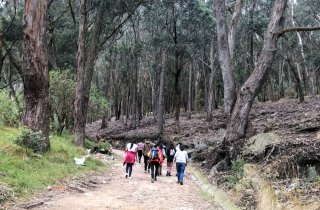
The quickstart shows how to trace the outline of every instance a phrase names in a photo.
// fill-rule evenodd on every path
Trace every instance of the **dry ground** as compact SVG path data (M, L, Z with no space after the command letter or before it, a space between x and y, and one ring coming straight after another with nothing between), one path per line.
M164 176L159 177L157 182L153 183L150 182L150 174L145 174L143 170L143 164L135 164L131 180L124 177L124 167L121 158L119 158L113 161L113 162L111 171L106 176L108 182L95 190L87 190L83 193L74 193L54 196L50 201L46 201L44 204L32 209L64 210L62 209L75 210L91 210L95 209L98 210L102 209L109 210L134 210L155 209L196 210L221 209L219 207L211 202L200 189L197 182L193 176L187 172L184 185L180 185L176 183L175 176L168 177ZM120 155L122 151L115 151Z

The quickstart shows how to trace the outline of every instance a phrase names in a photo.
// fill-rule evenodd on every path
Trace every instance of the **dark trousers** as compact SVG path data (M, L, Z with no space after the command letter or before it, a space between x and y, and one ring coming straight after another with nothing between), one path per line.
M148 162L149 158L148 156L144 155L144 169L146 172L148 168L150 171L150 166Z
M138 158L139 164L141 162L142 152L142 150L138 150Z
M128 176L131 177L133 167L133 163L127 163L126 166L126 174L130 175Z
M155 161L151 161L150 163L151 171L151 177L152 179L157 177L158 176L158 172L160 164L160 163Z

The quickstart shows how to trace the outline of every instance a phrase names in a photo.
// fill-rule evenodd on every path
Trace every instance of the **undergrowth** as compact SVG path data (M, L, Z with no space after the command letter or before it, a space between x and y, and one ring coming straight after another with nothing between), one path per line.
M51 147L50 152L40 155L35 153L30 149L26 149L18 145L13 143L12 139L18 135L19 131L18 129L4 127L0 127L0 183L3 183L19 197L24 197L32 195L34 192L45 189L48 186L53 184L62 179L67 179L85 173L91 173L94 171L100 171L106 169L106 166L101 162L90 157L86 159L85 166L80 166L75 164L73 158L85 155L85 151L83 148L75 147L72 143L72 139L70 135L54 136L51 139Z
M240 160L232 161L231 171L231 175L225 176L224 179L228 182L232 184L233 186L239 183L239 182L242 178L244 175L244 167L245 161L241 159Z

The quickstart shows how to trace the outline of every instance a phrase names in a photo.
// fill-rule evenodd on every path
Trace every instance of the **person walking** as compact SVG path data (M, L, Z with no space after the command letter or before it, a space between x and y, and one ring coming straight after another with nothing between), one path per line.
M137 144L138 156L138 162L141 163L141 158L143 154L143 151L144 145L141 141Z
M160 153L161 151L162 160L158 163L160 163L158 173L159 173L158 176L161 176L162 174L162 169L163 163L166 157L165 147L166 149L165 145L161 144L160 145L158 148Z
M173 162L176 151L176 150L173 144L172 144L167 148L166 152L167 160L167 172L166 176L171 176L172 166L173 168Z
M184 145L180 144L180 151L177 151L174 157L174 162L176 163L177 173L177 183L183 185L183 181L185 169L187 165L188 158L188 154L187 153L184 149Z
M158 148L156 144L155 143L149 152L148 155L150 159L151 176L151 183L154 183L154 181L157 181L157 177L159 173L158 170L159 170L160 162L162 162L162 153L160 149Z
M127 178L129 177L130 179L132 174L133 168L133 166L136 160L137 152L137 144L134 142L130 143L128 143L125 150L125 154L124 165L126 165L126 173L125 177Z
M145 144L142 153L143 151L144 161L144 173L147 173L147 169L149 173L150 171L149 157L148 154L151 148L150 143L151 142L146 142Z

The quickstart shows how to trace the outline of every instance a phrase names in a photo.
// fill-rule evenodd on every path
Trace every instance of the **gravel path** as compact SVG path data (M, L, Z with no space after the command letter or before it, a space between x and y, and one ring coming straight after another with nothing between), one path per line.
M197 210L222 209L207 199L205 195L198 186L195 179L191 174L187 172L184 182L184 185L177 184L175 176L168 177L161 175L155 183L151 183L150 174L145 174L143 168L143 164L135 164L133 170L133 174L131 179L125 178L124 167L121 158L118 158L113 164L108 177L109 181L97 189L80 193L68 194L63 197L53 198L50 204L39 206L37 209L64 210L62 209L83 210L103 209L112 210L130 210L159 209L163 210L167 209L178 210ZM119 155L124 154L120 151L116 151ZM164 169L167 168L165 164Z

